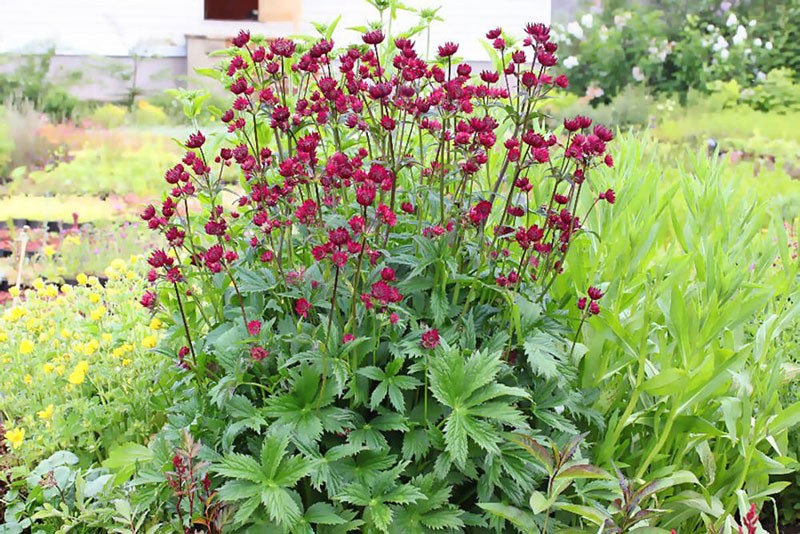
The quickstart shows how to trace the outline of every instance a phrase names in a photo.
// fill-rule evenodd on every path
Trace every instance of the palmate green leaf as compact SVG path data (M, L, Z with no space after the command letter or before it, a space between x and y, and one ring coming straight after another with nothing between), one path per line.
M233 453L225 455L219 464L213 467L213 470L219 474L229 478L240 479L258 483L263 482L265 479L261 466L253 457L237 453Z
M430 450L431 446L427 431L423 429L414 429L404 434L402 450L403 458L407 460L415 459L416 460L421 459Z
M451 410L445 419L444 433L446 449L460 467L464 467L468 454L468 443L470 439L487 452L499 453L498 443L502 440L502 425L524 426L526 420L518 410L509 404L496 400L504 397L513 398L527 397L526 391L493 382L502 364L499 353L476 352L466 359L454 350L450 350L430 364L430 387L435 398Z
M284 488L273 486L264 486L261 492L261 502L266 509L271 519L280 525L284 525L288 526L296 523L302 518L302 513L298 504L292 496L292 492Z
M530 367L532 372L548 380L559 378L559 364L562 356L562 352L556 345L555 340L552 336L538 330L534 335L526 339L524 343L524 349Z
M292 390L284 394L274 396L268 400L263 412L268 417L275 418L275 424L286 426L293 431L296 440L308 443L319 440L324 430L331 432L341 432L350 418L350 413L346 410L329 405L334 401L333 386L329 381L321 399L317 399L320 386L320 376L312 366L304 366L299 370L293 370L291 375L294 380Z
M313 461L313 468L309 474L312 485L318 492L324 486L331 495L337 494L345 484L350 482L352 475L349 465L345 463L344 459L352 457L364 450L363 446L348 444L339 445L329 448L323 455L317 446L307 447L298 443L299 448L305 456Z
M402 505L415 503L426 499L425 495L413 484L400 482L400 476L408 466L408 462L401 462L391 470L377 472L371 481L360 480L349 485L335 498L344 502L364 507L364 518L367 523L372 523L381 531L386 532L394 513L388 504Z
M290 526L296 523L302 516L298 501L291 489L314 468L315 462L300 455L288 455L289 439L289 430L285 427L277 427L263 442L260 457L260 463L251 457L237 453L228 454L210 468L214 472L234 480L227 481L220 489L220 496L223 501L234 501L245 500L237 513L236 522L243 523L257 510L259 500L267 511L271 520L281 525Z
M220 487L218 491L219 498L225 501L235 501L260 496L261 486L259 483L242 480L229 480Z
M461 529L465 525L462 519L463 511L449 502L452 489L445 481L436 478L431 474L416 477L411 481L427 498L400 508L396 512L394 521L389 531L398 534L408 532L420 533L424 534L446 529L450 530Z
M318 502L309 507L305 512L304 517L307 522L312 524L333 525L338 525L346 523L347 520L338 515L336 508L329 504L330 503Z

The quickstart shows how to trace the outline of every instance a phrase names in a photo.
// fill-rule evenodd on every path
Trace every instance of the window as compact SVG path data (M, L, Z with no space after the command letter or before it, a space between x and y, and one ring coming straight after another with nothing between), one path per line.
M258 0L204 0L204 18L207 20L256 20L258 12Z

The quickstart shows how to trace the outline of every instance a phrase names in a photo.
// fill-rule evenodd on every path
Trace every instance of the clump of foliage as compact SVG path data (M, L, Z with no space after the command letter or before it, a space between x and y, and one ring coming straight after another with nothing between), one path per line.
M16 463L31 466L60 449L74 450L84 464L104 460L113 445L132 440L142 440L162 424L157 401L169 376L167 360L154 359L150 351L156 344L164 324L157 320L150 323L134 297L142 288L142 261L134 258L131 262L118 259L105 271L110 279L104 288L96 277L78 273L78 286L57 286L36 279L31 290L10 289L14 300L0 317L0 360L3 394L0 398L0 414L6 430L5 441L12 447L9 452Z
M499 29L488 32L498 69L477 73L457 59L458 44L444 43L430 63L419 56L410 35L387 37L379 27L363 33L362 43L334 53L329 37L301 44L282 38L269 44L244 32L235 39L219 77L234 95L232 108L219 112L228 134L190 134L182 162L166 171L170 193L160 206L149 206L141 216L171 244L150 254L152 288L143 295L141 303L178 326L167 341L185 372L191 395L176 408L172 437L185 425L205 449L214 501L227 504L231 527L307 531L317 524L335 531L355 530L419 532L501 527L504 520L477 507L479 502L502 501L522 506L543 477L523 448L507 439L511 431L568 439L581 419L600 425L573 382L579 357L571 352L572 335L550 293L574 241L589 238L583 222L586 212L605 209L616 200L613 190L598 190L589 178L595 167L614 165L606 149L613 133L583 116L567 119L558 133L546 131L537 105L567 79L548 73L558 60L546 25L528 24L519 46L512 46ZM209 520L209 499L179 500L181 528ZM233 172L245 192L232 209L221 202L223 175ZM592 286L580 301L584 321L599 313L602 291ZM203 201L203 215L186 220L176 210L197 196ZM195 116L200 107L188 97L186 109Z

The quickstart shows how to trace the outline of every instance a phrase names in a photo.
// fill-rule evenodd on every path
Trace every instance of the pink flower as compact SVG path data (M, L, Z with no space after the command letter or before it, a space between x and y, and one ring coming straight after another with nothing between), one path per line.
M258 320L254 320L247 323L247 329L250 335L254 337L259 335L261 328L261 324Z
M198 132L189 135L189 137L186 143L187 148L193 149L201 147L204 143L206 139L202 133L198 131Z
M265 359L269 354L267 350L262 347L258 346L251 347L251 357L257 361L261 361Z
M595 300L599 300L604 296L603 292L599 289L595 287L589 287L588 291L587 292L590 299Z
M587 301L586 297L581 297L580 299L579 297L577 304L577 308L580 310L584 310L586 306L587 302Z
M304 318L306 318L311 308L311 304L305 298L301 298L297 300L295 306L295 310L298 315Z
M366 33L362 35L362 39L364 43L371 45L378 45L384 40L385 36L381 30L374 30Z
M610 204L614 204L616 199L614 190L612 189L608 189L607 191L601 193L600 192L599 199L604 200L605 200Z
M144 307L150 309L154 308L156 303L156 295L150 291L146 291L142 296L140 300L140 304Z
M449 57L455 54L458 51L459 45L451 42L447 42L442 45L438 47L438 53L439 57Z
M233 39L233 43L235 47L241 48L245 46L250 40L250 31L241 30L237 36Z
M349 343L355 339L355 336L352 334L348 333L343 336L343 341L342 339L343 344Z
M422 346L426 349L431 350L435 349L436 347L440 345L440 337L437 329L430 329L421 336L421 342Z

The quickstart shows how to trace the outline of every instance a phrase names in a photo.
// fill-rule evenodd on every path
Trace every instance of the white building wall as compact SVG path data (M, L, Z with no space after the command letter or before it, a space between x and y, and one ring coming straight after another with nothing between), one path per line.
M70 72L81 71L82 80L67 87L78 98L97 100L118 100L124 97L131 84L119 76L119 72L132 65L131 55L144 56L140 61L136 85L145 94L153 94L197 78L188 69L203 63L192 56L187 62L187 36L210 36L203 46L210 49L220 48L225 38L234 36L242 28L270 37L315 33L312 22L329 23L342 14L333 39L340 45L360 41L358 33L347 28L378 20L378 13L364 0L302 0L302 15L299 23L263 23L251 21L203 21L203 0L0 0L0 56L0 72L14 68L14 55L42 53L54 46L56 55L52 60L49 76L55 80L65 79ZM444 20L433 24L430 29L431 54L436 54L436 47L446 41L460 43L458 55L473 63L485 61L488 57L480 44L487 30L499 26L519 36L526 22L550 22L552 0L404 0L404 4L417 8L440 4L438 15ZM394 30L408 28L419 21L418 17L401 11L392 23ZM417 37L418 50L425 51L426 33Z
M359 37L345 28L377 19L377 13L365 0L303 0L300 27L290 24L203 20L203 0L0 0L0 52L36 52L55 43L57 55L84 55L127 56L134 50L141 54L178 57L186 56L185 35L210 34L219 36L234 34L240 26L271 36L312 32L311 21L330 22L341 13L342 19L334 39L343 44ZM480 60L486 57L479 41L488 29L498 26L518 34L526 22L547 22L551 19L550 0L403 0L413 8L442 5L439 15L445 20L430 27L432 48L445 41L460 42L459 54L469 60ZM395 23L400 27L416 22L416 18L402 12Z

